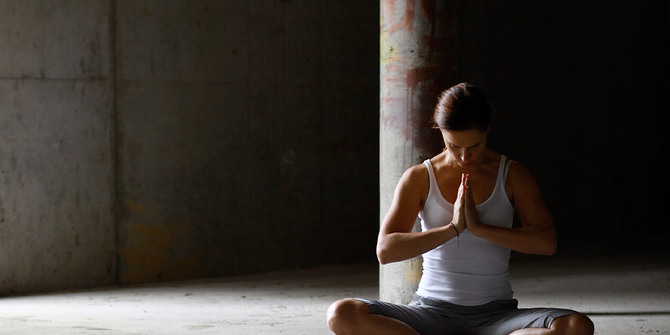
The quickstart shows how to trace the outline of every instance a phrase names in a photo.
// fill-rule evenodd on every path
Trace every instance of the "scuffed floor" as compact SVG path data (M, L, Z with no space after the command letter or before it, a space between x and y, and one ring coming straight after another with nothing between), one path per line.
M372 264L272 273L261 275L235 277L144 286L7 298L0 299L0 334L25 335L52 334L248 334L329 334L325 322L325 311L331 302L343 296L376 296L378 289L377 278L378 268Z
M340 298L355 296L376 298L378 294L378 265L368 264L271 273L260 275L171 283L123 288L125 287L5 298L0 298L0 334L26 335L55 334L254 334L330 334L325 324L325 311L331 302ZM664 254L657 257L594 257L579 260L560 258L524 257L513 260L511 269L515 294L521 306L551 306L573 308L590 314L596 325L596 334L620 335L641 334L670 334L670 262Z

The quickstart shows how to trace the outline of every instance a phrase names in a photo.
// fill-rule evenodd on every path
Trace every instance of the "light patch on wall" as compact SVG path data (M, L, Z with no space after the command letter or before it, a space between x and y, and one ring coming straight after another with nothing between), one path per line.
M140 203L131 199L125 199L124 201L125 207L131 211L136 212L144 212L146 211L146 207Z
M194 277L206 275L206 267L203 263L208 259L203 251L198 249L196 244L188 237L195 227L201 223L203 219L199 212L191 213L186 217L157 224L156 221L163 221L160 214L162 211L152 208L132 199L125 199L124 203L128 212L141 213L142 219L126 226L126 233L120 244L119 251L120 261L120 282L124 284L134 284Z

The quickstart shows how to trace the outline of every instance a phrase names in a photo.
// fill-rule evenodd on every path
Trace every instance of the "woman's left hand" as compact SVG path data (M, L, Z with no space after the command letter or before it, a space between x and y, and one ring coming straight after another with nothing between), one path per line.
M466 224L468 230L472 233L476 235L477 229L483 225L479 220L475 202L474 201L472 191L470 185L469 174L465 176L465 197L464 201L465 203L465 207L464 211Z

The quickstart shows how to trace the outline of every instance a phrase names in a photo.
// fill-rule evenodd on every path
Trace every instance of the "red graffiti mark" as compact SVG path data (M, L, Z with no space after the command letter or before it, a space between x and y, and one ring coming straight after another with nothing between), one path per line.
M429 79L436 73L440 73L433 67L422 67L420 68L410 69L406 75L406 82L407 88L413 91L416 91L419 83L423 82Z
M437 102L437 98L441 89L445 87L444 82L452 79L447 66L443 65L431 65L412 69L406 71L406 86L408 119L407 122L412 125L412 128L420 130L420 133L406 133L405 135L412 139L417 146L424 149L426 153L437 152L442 145L438 132L431 132L430 129L434 127L433 118L433 112Z
M388 43L399 49L392 55L398 59L383 63L382 89L383 89L381 123L382 128L392 129L426 154L440 152L442 145L439 132L431 131L433 111L440 91L453 83L457 61L457 15L457 1L453 0L440 1L434 0L423 0L419 3L414 0L401 1L395 0L382 0L383 9L382 30ZM397 37L393 33L399 33Z
M396 24L389 29L389 32L392 33L398 30L406 30L410 33L414 27L414 19L416 3L416 0L408 0L404 2L405 6L403 16L399 23ZM421 0L421 13L424 18L434 24L437 17L437 0ZM396 10L396 4L397 0L383 0L384 16L387 17L392 17Z
M414 21L414 16L415 0L406 0L405 3L405 7L404 11L403 16L399 23L391 27L388 31L391 33L395 32L398 30L406 30L411 32L413 27ZM388 17L392 17L393 13L395 13L395 0L385 0L384 5L387 10Z
M383 9L382 18L387 17L392 17L392 16L395 12L395 1L393 0L382 0L381 5L382 11Z

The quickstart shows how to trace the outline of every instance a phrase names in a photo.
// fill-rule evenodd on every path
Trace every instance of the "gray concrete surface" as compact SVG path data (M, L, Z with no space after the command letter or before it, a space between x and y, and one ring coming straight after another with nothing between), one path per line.
M380 1L380 54L381 58L380 77L379 170L380 189L379 196L380 217L382 221L391 206L397 184L406 170L441 151L445 143L438 131L422 131L426 125L431 124L432 113L425 112L434 109L436 100L442 90L454 84L457 70L457 48L449 48L458 41L455 16L448 18L440 17L434 13L448 10L446 2L438 2L431 15L427 15L425 6L408 7L408 3L403 0ZM408 303L416 290L421 271L421 257L385 265L380 272L380 296L382 300L394 303ZM418 218L413 229L420 231L420 224ZM435 53L440 56L426 56Z
M374 243L377 226L378 23L379 7L377 1L196 1L0 0L0 162L0 295L118 284L132 284L252 273L262 271L352 262L370 254L365 246ZM350 244L340 243L348 235Z
M234 1L0 0L0 275L0 295L5 294L245 274L255 272L372 260L381 209L379 180L390 180L378 168L378 147L389 144L378 135L379 122L398 122L379 115L380 98L380 36L380 1L346 1L272 0ZM458 55L458 76L486 88L500 113L489 139L491 146L526 164L538 179L559 229L566 236L588 239L606 234L629 237L641 222L646 232L661 232L666 222L654 219L663 210L669 183L667 149L667 98L668 2L582 3L578 11L540 0L512 6L490 1L450 1L459 8L445 14L458 22L456 45L439 43ZM423 69L407 79L408 89L425 88ZM415 8L428 15L436 1L425 1ZM611 157L634 157L613 163ZM396 57L408 49L398 46Z
M314 269L271 273L259 275L125 287L4 298L0 300L0 334L134 334L330 334L325 325L325 311L330 303L339 298L357 296L374 298L378 296L378 265L371 264L318 268ZM574 308L590 315L596 326L596 334L620 335L641 334L670 334L670 263L662 255L654 257L590 257L585 259L541 258L518 259L513 261L511 269L515 294L521 306L552 306Z
M115 237L112 214L113 184L110 113L112 98L109 61L108 8L100 1L64 1L54 2L9 0L0 2L0 45L3 45L0 62L0 292L24 292L91 285L109 285L114 283Z

